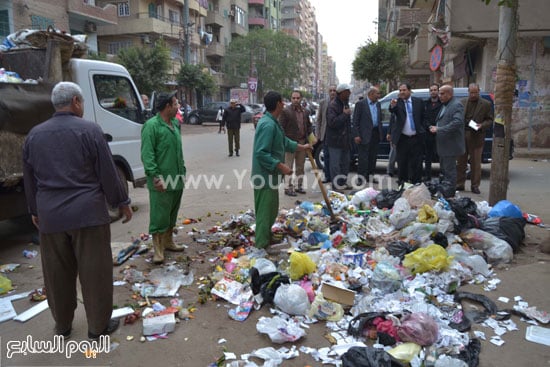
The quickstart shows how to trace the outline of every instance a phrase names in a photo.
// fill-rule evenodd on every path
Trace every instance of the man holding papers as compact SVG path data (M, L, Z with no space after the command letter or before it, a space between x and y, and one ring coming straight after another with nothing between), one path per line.
M481 179L481 167L482 153L486 131L493 123L494 117L493 109L489 101L480 97L480 89L478 84L470 84L468 90L469 96L461 101L464 106L464 115L465 137L466 152L462 155L458 157L457 168L457 190L463 191L465 187L467 163L470 162L471 172L471 191L476 194L480 194L479 186Z

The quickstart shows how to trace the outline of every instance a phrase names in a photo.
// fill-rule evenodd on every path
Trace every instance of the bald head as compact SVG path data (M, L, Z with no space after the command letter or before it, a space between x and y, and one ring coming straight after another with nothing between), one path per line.
M454 92L453 87L452 87L448 85L444 85L439 88L439 97L442 103L447 103L453 96Z
M380 95L378 88L374 87L370 87L367 93L367 95L368 97L371 102L375 102L379 100L378 99Z

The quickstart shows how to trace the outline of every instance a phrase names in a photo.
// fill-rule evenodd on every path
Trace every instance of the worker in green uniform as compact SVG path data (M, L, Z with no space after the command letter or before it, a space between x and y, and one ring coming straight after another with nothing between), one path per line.
M153 238L154 255L152 260L156 265L164 262L164 250L177 251L182 251L184 246L175 244L173 240L173 230L175 226L184 186L186 170L184 162L179 124L175 117L179 107L179 103L174 93L161 93L157 96L155 105L157 113L143 125L141 135L141 157L147 178L147 187L149 192L150 208L150 217L149 232Z
M254 201L256 218L255 247L267 249L271 242L271 228L274 223L278 213L279 201L279 193L278 188L282 175L288 175L292 174L291 168L285 164L285 151L292 152L310 149L310 144L300 144L286 137L283 130L277 120L284 107L281 94L271 91L264 96L264 104L266 108L266 112L259 121L255 132L251 178L254 191Z

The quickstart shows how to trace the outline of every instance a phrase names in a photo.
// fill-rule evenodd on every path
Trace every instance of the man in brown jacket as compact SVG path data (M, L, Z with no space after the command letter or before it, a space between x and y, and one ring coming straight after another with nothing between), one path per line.
M466 153L458 157L457 168L457 190L463 191L465 189L466 173L467 164L469 159L471 170L471 191L476 194L480 194L479 186L481 179L481 163L484 140L486 133L486 129L490 127L493 123L494 117L493 107L489 101L480 97L480 89L478 84L470 84L468 90L469 96L461 101L464 106L464 120Z
M291 104L283 109L278 119L280 124L283 129L285 136L299 144L307 144L307 136L311 133L312 129L309 117L309 111L303 108L301 104L302 95L300 91L294 90L291 95ZM296 196L296 193L305 194L306 192L303 187L303 181L306 152L297 150L296 152L285 152L285 164L292 169L295 165L295 173L297 180L297 187L295 190L294 181L292 175L285 176L286 183L285 194L289 196Z

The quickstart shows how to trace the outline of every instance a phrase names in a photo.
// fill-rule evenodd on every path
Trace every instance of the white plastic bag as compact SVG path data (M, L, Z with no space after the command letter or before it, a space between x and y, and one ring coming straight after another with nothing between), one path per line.
M492 234L476 228L472 228L461 232L460 237L472 247L476 249L483 250L487 256L488 262L493 264L502 263L509 263L513 258L513 249L507 242L493 235Z
M307 293L303 288L296 284L282 284L277 289L274 298L274 303L279 309L288 314L293 315L307 315L310 307L310 304Z
M400 229L404 227L416 218L416 212L413 213L410 206L408 202L405 198L400 198L395 201L392 211L392 214L390 214L389 219L392 224L396 229Z
M366 209L371 207L371 201L376 198L376 196L380 192L371 187L366 188L361 190L355 193L351 199L351 203L360 209Z
M272 342L281 344L287 342L293 342L299 339L306 334L304 330L297 325L299 324L291 320L285 320L278 316L272 318L260 317L256 326L257 331L268 335Z

